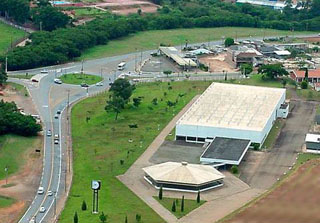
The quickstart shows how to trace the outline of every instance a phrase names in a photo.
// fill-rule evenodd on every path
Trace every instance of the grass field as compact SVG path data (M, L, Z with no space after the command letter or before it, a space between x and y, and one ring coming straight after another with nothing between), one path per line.
M17 93L23 96L24 96L28 97L29 95L27 90L26 87L25 87L22 85L12 82L7 82L7 84L17 91Z
M65 74L60 77L60 78L63 83L70 84L80 85L81 83L85 83L89 85L95 84L103 80L100 76L84 74Z
M86 211L81 211L81 204L84 199L89 207L92 207L92 192L90 188L90 183L92 179L102 180L102 188L100 191L99 209L109 216L108 222L113 223L124 222L125 216L128 215L128 222L135 222L135 214L142 214L142 222L147 223L159 223L165 221L158 215L115 177L124 173L145 150L148 146L159 133L158 128L158 124L160 124L160 129L164 128L174 115L178 113L194 96L203 92L203 91L211 82L171 82L172 90L168 89L168 83L151 83L138 85L132 97L143 97L141 104L137 109L129 106L120 114L117 121L115 121L115 114L106 113L104 109L108 96L104 94L82 101L73 107L72 112L72 133L74 157L74 172L73 183L68 201L60 219L60 223L68 223L73 220L74 211L77 211L79 216L79 222L99 222L97 215L92 215L90 210ZM175 101L179 94L187 94L180 98L176 106L177 107L167 108L167 100ZM158 105L152 105L152 99L158 98ZM129 129L129 124L137 124L138 128ZM87 124L87 117L91 117ZM120 160L123 160L123 165L120 164Z
M40 141L35 137L25 137L13 135L2 135L4 136L0 136L0 179L4 179L5 178L5 174L4 170L7 165L8 169L8 175L11 175L16 173L23 164L24 156L26 151L31 147L33 147L39 145Z
M163 197L162 200L158 200L160 199L156 196L153 197L162 205L178 218L178 219L186 215L195 209L199 207L206 202L202 200L198 204L196 201L196 195L198 194L195 194L195 198L194 200L186 199L184 201L184 210L185 211L181 212L181 203L182 199L169 198ZM174 200L176 203L176 212L172 212L172 208L173 202Z
M3 55L11 44L11 41L14 41L13 42L20 38L21 38L26 34L22 31L14 28L1 22L0 23L0 55Z
M261 148L264 149L271 149L273 146L278 136L279 135L284 124L284 120L282 119L277 119L271 129L268 135Z
M2 208L10 206L15 202L15 200L11 198L3 196L0 195L0 208Z
M157 49L161 43L164 44L169 44L173 46L184 44L187 39L189 43L206 42L220 40L224 37L248 37L279 36L292 35L293 33L289 31L285 31L266 29L247 28L237 27L223 27L221 28L202 28L184 29L162 30L139 32L124 38L110 41L107 45L96 46L85 51L79 59L89 59L105 57L124 54L138 50ZM294 32L294 34L305 34L309 32Z

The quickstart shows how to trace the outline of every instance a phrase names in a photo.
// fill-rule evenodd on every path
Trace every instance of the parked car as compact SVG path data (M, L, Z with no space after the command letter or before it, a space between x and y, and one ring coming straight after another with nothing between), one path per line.
M39 187L38 192L39 196L40 195L44 193L44 188L43 187Z
M103 86L103 83L102 82L98 82L97 84L96 82L96 86Z
M89 87L89 85L85 83L83 83L79 86L84 87Z
M58 84L62 84L62 81L60 79L56 78L55 80L54 78L54 83Z

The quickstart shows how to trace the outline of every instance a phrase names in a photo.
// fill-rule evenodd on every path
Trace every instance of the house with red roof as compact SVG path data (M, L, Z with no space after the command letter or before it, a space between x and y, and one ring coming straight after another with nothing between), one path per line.
M315 69L313 70L308 70L308 82L311 83L319 83L320 81L320 69ZM291 79L295 80L297 82L302 82L304 80L305 76L305 70L293 70L295 71L291 71L290 74Z

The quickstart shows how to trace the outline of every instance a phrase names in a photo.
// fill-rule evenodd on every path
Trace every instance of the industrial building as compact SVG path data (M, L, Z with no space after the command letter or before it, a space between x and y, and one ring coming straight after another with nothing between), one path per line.
M281 88L273 88L252 86L220 83L212 83L205 91L176 123L176 140L183 140L187 142L204 143L213 141L217 137L236 139L248 140L252 143L256 143L262 145L271 129L274 122L277 118L286 118L289 110L289 104L285 103L286 90Z
M183 191L190 192L206 191L207 190L222 186L225 176L213 167L208 165L192 164L185 162L180 163L178 162L167 162L143 168L145 175L144 179L158 190L161 186L165 190Z
M159 47L159 49L160 53L170 59L182 68L185 69L189 69L197 67L197 63L195 63L192 59L184 57L187 55L185 55L180 52L174 47Z

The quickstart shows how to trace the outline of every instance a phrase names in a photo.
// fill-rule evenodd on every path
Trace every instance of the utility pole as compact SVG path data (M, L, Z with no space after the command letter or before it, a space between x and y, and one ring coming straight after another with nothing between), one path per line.
M81 73L83 76L84 66L84 60L82 60Z
M141 52L140 59L140 71L142 67L142 59L143 53L141 49L140 54Z
M69 126L70 124L69 115L70 99L70 90L67 90L67 134L68 138L67 136L68 141L67 143L68 157L68 161L69 171L70 173L71 165L70 149L70 130Z
M135 72L137 72L137 48L135 48Z
M100 76L102 79L102 72L103 68L101 68L100 72Z
M42 31L42 21L40 21L40 31Z

